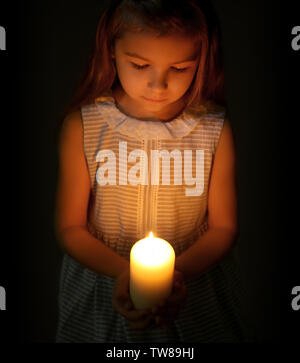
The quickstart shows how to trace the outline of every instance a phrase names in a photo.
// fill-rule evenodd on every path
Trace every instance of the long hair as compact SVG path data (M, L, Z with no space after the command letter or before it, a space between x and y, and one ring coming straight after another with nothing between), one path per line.
M187 94L187 105L200 104L202 99L209 99L225 107L224 80L222 59L221 36L219 22L210 0L111 0L109 5L100 18L97 29L94 47L90 55L84 72L69 103L67 104L63 113L64 116L73 111L79 110L81 106L93 103L95 99L110 89L115 83L119 82L112 54L115 41L120 38L125 31L129 31L137 33L150 32L158 36L165 36L173 34L182 34L188 36L197 43L200 57L198 68Z

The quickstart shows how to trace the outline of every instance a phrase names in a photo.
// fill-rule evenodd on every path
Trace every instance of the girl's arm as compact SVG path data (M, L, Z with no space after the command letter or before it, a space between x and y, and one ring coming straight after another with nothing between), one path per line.
M236 159L234 141L232 131L229 122L225 120L217 149L215 155L211 177L208 196L208 230L191 246L176 259L175 265L177 270L181 271L186 279L197 277L213 267L234 247L238 233L236 184L235 165Z
M57 193L55 224L57 238L65 252L83 265L99 274L112 277L116 277L127 268L129 270L129 262L124 258L105 245L104 243L90 234L87 228L87 213L91 187L89 175L83 147L83 131L80 111L73 113L66 117L64 121L60 136L59 149L59 177Z

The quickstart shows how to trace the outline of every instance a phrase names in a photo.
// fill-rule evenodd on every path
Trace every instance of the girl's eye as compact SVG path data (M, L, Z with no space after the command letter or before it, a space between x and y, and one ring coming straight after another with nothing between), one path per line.
M144 69L148 67L148 65L141 65L143 66L134 63L132 62L131 61L132 66L136 69L140 70ZM189 67L184 68L180 68L172 67L172 69L176 72L185 72L188 68Z
M174 71L179 72L185 72L188 68L189 67L183 68L178 68L172 67Z
M143 65L143 66L135 64L136 63L131 62L132 66L136 69L140 69L139 70L144 69L149 66L147 65Z

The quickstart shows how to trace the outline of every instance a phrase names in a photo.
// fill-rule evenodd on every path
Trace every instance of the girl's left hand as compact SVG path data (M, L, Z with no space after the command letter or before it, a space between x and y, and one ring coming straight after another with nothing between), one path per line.
M188 291L184 281L183 275L180 271L174 270L173 286L171 295L159 304L156 307L152 308L152 312L155 316L155 320L157 325L162 328L166 329L178 316L180 312L184 306L187 297Z

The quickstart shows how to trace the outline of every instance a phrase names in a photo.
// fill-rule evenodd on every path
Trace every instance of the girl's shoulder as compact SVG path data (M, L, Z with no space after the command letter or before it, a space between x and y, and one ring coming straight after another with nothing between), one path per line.
M64 119L61 126L59 137L59 144L61 148L63 144L71 143L78 144L81 142L83 135L83 129L81 112L79 109L68 114Z

